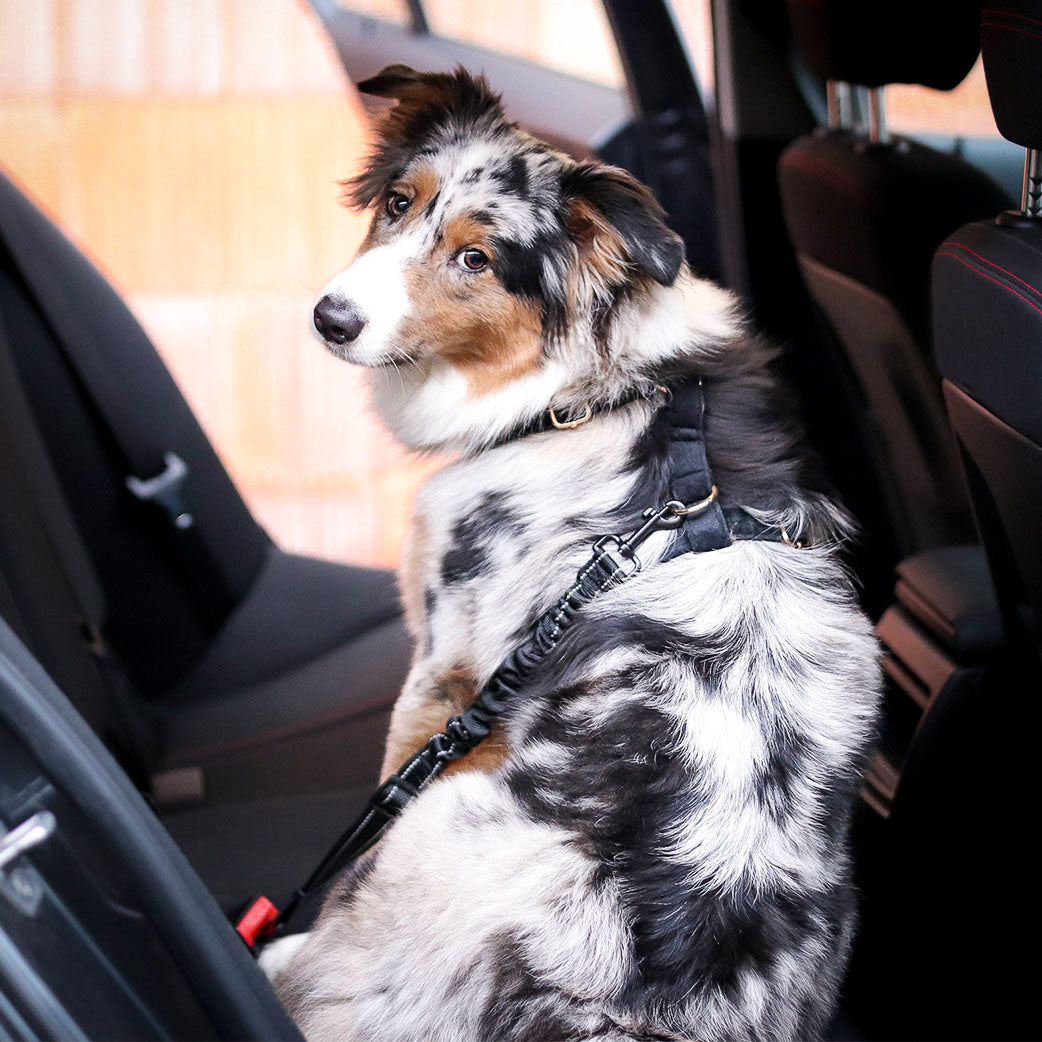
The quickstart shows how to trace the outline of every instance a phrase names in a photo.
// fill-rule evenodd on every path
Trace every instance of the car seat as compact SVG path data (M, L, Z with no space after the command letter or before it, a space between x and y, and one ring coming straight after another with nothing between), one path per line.
M154 348L121 299L88 260L12 182L0 173L0 485L0 609L143 789L151 792L166 823L220 899L230 906L254 891L292 884L358 809L376 778L391 704L400 688L410 653L391 574L288 554L278 548L253 519Z
M1039 519L1042 515L1042 161L1042 3L1037 0L997 0L990 2L981 19L981 41L989 93L998 128L1003 136L1027 149L1021 208L959 228L939 247L933 266L933 301L937 359L944 378L943 387L977 521L1010 636L1042 658L1042 561L1038 541Z
M933 250L953 228L1004 207L1006 194L987 176L959 157L886 133L882 88L888 83L913 83L949 90L965 77L978 55L976 7L965 0L891 0L883 4L852 4L844 0L788 0L792 33L806 66L829 84L829 126L795 140L779 159L779 183L786 223L809 292L844 357L855 390L847 405L873 437L873 462L901 557L940 544L970 541L975 536L930 349L929 272ZM853 97L849 84L869 88L869 129L863 132L839 102Z

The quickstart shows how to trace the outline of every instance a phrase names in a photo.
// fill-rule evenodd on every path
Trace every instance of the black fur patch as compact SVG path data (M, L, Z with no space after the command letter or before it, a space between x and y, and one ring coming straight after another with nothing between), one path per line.
M500 497L490 494L481 500L476 509L469 515L458 520L453 529L451 545L442 558L441 567L442 582L447 586L475 578L487 571L491 564L489 552L498 535L509 532L516 536L525 529L517 514L502 502Z
M659 283L669 286L675 280L685 258L684 241L667 227L664 213L648 189L622 170L594 164L581 164L563 171L561 186L565 199L582 199L599 211L618 234L632 262Z
M504 1042L534 1042L538 1040L565 1040L595 1037L599 1033L605 1033L611 1025L604 1016L594 1018L597 1023L591 1025L589 1016L583 1016L579 1001L543 984L526 963L520 939L504 935L486 942L487 958L492 964L492 986L479 1020L477 1037ZM576 1006L576 1017L569 1016L569 1006Z
M564 275L568 261L568 242L563 228L552 231L538 233L531 242L522 243L506 238L497 238L492 242L496 253L495 273L509 292L520 297L540 301L543 334L551 338L560 333L567 318L568 310ZM546 276L547 269L561 273L561 277L557 285L548 284Z
M504 191L522 200L529 199L530 183L527 161L523 155L515 155L503 166L496 169L493 175L494 179L500 184Z
M512 795L537 821L550 821L570 831L576 844L617 880L633 930L635 963L622 998L623 1007L648 1013L676 1001L676 996L721 991L736 997L748 972L769 979L780 955L820 943L830 945L840 926L852 913L851 889L844 883L819 892L808 884L726 894L702 892L690 885L687 868L661 855L677 819L697 817L699 804L708 797L703 773L687 754L679 760L671 737L675 723L654 708L658 660L682 657L693 671L710 678L731 653L725 636L694 645L690 637L651 619L632 616L577 625L563 640L551 666L531 692L536 711L525 740L554 742L568 750L567 768L550 771L526 763L523 754L505 775ZM808 754L804 740L778 733L773 739L771 760L759 782L773 811L784 812L800 757ZM587 672L596 653L626 645L646 650L651 664L591 680L568 681ZM616 712L588 719L575 708L583 699L598 695L602 708L609 691ZM800 1037L812 1037L821 1025L807 1023ZM637 688L641 697L626 697Z

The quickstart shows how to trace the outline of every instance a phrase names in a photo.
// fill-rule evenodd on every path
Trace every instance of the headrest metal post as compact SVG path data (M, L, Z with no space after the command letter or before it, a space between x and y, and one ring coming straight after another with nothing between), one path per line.
M839 128L843 130L855 132L857 122L853 88L849 83L838 80L836 84L837 92L836 102Z
M889 142L889 134L886 122L884 87L879 87L867 89L868 115L868 125L869 141L874 144L885 144Z
M1025 217L1036 219L1042 217L1042 151L1035 149L1026 149L1021 206L1021 212Z
M841 126L840 119L840 113L837 81L829 79L826 84L827 126L830 131L834 131L839 130Z

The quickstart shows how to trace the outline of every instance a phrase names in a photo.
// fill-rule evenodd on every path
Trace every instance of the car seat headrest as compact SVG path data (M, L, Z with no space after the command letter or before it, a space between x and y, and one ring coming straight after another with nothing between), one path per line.
M981 44L991 104L999 131L1005 138L1027 148L1042 149L1042 0L989 0L981 16Z
M791 30L795 42L811 70L821 78L877 88L891 83L910 83L948 91L962 81L975 63L979 50L980 0L875 0L866 3L855 0L787 0Z

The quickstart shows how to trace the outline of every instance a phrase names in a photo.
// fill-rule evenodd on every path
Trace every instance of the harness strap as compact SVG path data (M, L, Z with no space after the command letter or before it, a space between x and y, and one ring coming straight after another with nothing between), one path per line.
M673 390L670 404L671 434L667 458L673 498L685 504L708 502L705 508L688 517L680 529L667 554L669 559L690 552L707 552L731 545L732 537L728 520L714 493L715 489L707 457L704 432L705 412L705 398L701 380L689 382ZM752 519L742 508L734 508L743 516ZM738 516L732 509L732 518L737 524Z

